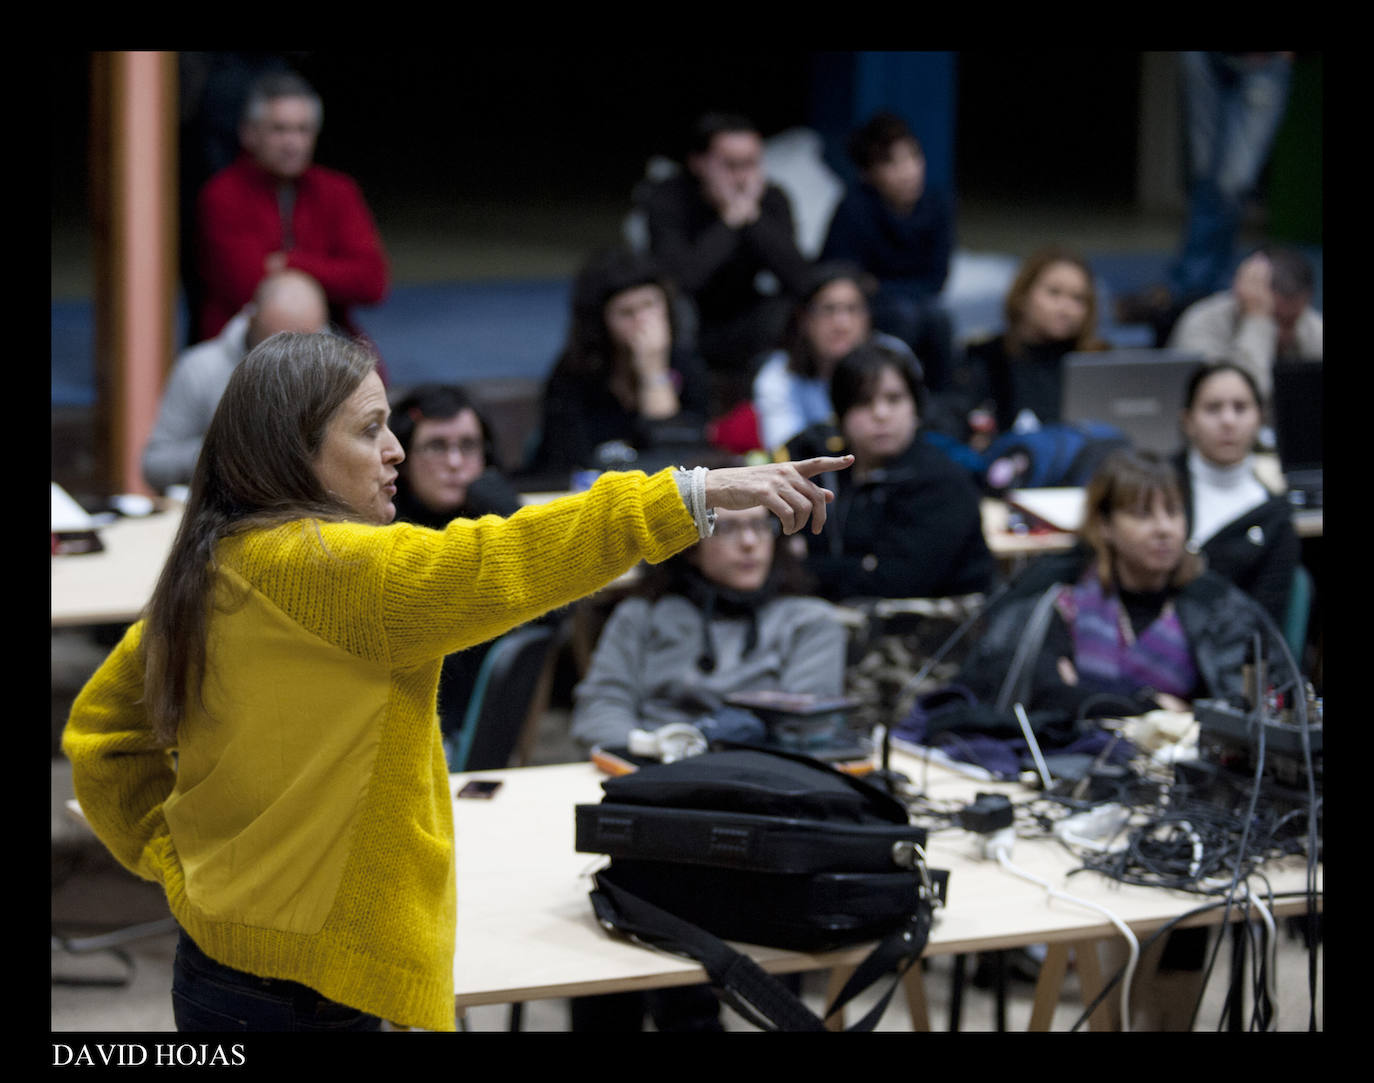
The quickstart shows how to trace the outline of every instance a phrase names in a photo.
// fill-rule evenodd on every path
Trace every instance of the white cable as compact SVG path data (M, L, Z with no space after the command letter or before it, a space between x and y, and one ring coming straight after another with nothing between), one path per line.
M1276 985L1277 957L1277 938L1276 925L1272 914L1260 899L1249 889L1248 882L1241 885L1250 904L1258 910L1268 932L1269 957L1266 976L1266 991L1271 1007L1272 1015L1270 1029L1278 1031L1278 1005Z
M1016 866L1010 861L1005 848L998 848L996 854L999 864L1010 873L1044 888L1050 896L1081 905L1099 912L1109 919L1127 941L1129 948L1129 957L1123 973L1121 987L1121 1010L1123 1031L1130 1032L1130 989L1140 952L1138 939L1120 918L1109 910L1094 902L1059 891L1046 881Z

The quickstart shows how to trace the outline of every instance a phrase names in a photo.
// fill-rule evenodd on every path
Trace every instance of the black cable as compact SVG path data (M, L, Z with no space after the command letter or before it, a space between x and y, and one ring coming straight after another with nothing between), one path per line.
M1181 914L1162 925L1144 940L1139 943L1139 953L1141 957L1159 938L1168 934L1181 923L1190 918L1227 905L1227 900L1220 899L1199 906ZM1076 1031L1083 1025L1124 978L1125 965L1115 971L1071 1026L1070 1032ZM1271 904L1279 899L1299 895L1305 897L1307 891L1274 893L1271 889L1267 894Z

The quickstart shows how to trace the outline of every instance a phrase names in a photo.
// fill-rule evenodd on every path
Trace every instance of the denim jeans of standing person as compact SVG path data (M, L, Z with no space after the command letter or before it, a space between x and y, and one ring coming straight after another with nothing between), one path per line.
M330 1000L305 985L287 980L261 978L226 966L207 957L183 930L178 940L173 971L172 997L175 1022L178 1032L275 1031L379 1031L381 1019Z
M1170 269L1171 291L1181 304L1230 288L1235 249L1247 198L1251 195L1266 163L1287 105L1292 63L1286 54L1232 54L1212 52L1180 53L1189 163L1189 200L1187 221L1180 252Z

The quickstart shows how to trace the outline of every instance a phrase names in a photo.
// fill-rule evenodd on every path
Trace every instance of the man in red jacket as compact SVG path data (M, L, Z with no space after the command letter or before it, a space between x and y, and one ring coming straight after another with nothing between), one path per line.
M198 319L200 339L211 339L243 307L264 275L288 268L307 273L322 285L329 303L331 322L352 334L360 333L349 317L350 306L380 303L388 288L388 264L377 228L356 182L345 174L312 164L322 116L321 99L303 79L292 73L272 73L256 83L248 95L239 132L244 154L207 181L199 196L200 266L204 295Z

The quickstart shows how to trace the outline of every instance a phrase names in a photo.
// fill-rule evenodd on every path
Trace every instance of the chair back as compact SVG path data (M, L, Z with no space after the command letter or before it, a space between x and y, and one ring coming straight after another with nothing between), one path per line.
M444 740L450 772L502 769L508 765L525 731L532 707L547 699L546 674L557 629L548 625L527 625L514 630L497 639L489 649L480 666L462 724Z
M1300 564L1296 566L1283 630L1285 639L1298 667L1302 668L1308 633L1308 626L1312 603L1313 585L1312 576L1304 566Z

